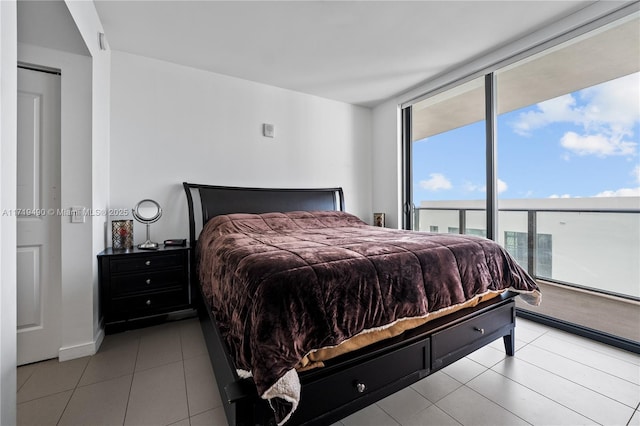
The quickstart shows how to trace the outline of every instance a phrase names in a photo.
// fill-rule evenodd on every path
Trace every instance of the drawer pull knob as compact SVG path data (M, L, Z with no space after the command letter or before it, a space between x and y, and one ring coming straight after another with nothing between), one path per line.
M366 385L358 382L357 384L356 382L356 389L358 393L362 393L365 392L366 388Z
M146 303L147 306L150 306L151 304L151 300L147 300Z
M486 331L482 328L474 327L474 330L480 333L480 334L484 334L485 332Z
M145 263L146 266L150 266L151 265L151 261L149 260L148 259Z
M151 279L146 279L146 283L147 285L151 284Z

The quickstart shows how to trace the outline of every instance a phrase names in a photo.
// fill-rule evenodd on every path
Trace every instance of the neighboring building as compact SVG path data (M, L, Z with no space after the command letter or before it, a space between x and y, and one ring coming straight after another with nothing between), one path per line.
M608 197L600 198L499 199L498 240L526 269L528 253L528 211L536 212L538 247L536 259L536 276L616 294L640 298L640 197ZM455 201L422 201L416 211L416 230L431 232L459 232L459 210L466 210L466 233L474 235L485 235L485 202L481 200Z

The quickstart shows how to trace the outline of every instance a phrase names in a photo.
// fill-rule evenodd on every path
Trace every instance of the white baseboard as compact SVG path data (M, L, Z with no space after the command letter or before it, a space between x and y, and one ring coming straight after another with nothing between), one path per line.
M60 362L66 361L87 356L91 356L95 354L100 346L104 338L104 331L101 327L97 333L93 341L78 345L60 348L58 358Z

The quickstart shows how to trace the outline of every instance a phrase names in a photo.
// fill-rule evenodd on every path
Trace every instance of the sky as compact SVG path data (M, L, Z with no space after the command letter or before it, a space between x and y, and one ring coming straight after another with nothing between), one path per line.
M498 197L504 199L640 196L640 73L636 73L510 112L498 116L497 134L498 156ZM419 205L421 200L461 200L484 199L486 195L485 174L485 127L482 121L417 141L413 143L413 182L414 204Z

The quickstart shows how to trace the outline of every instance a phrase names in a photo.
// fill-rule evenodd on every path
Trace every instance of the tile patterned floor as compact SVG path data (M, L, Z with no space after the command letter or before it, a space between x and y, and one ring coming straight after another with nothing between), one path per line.
M640 426L640 356L518 318L516 332L516 356L505 358L501 339L413 385L338 422L337 426L366 425L576 425L591 424ZM153 327L107 336L96 356L59 363L56 359L18 368L18 425L172 425L176 426L225 425L226 421L199 325L195 318Z

